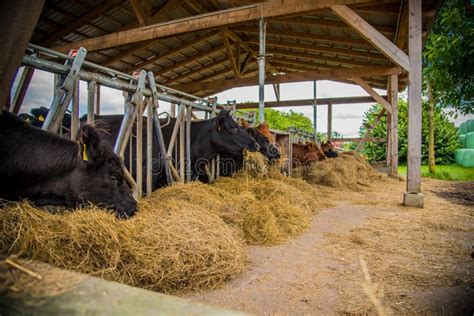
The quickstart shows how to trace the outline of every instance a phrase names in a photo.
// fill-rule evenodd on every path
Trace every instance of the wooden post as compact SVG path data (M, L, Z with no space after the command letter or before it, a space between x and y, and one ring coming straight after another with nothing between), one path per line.
M316 79L313 83L313 119L314 137L314 141L316 142L318 141L317 134L317 82Z
M421 147L422 113L421 96L422 88L421 73L422 62L421 58L422 50L422 18L421 14L422 6L421 1L417 0L409 0L409 53L410 65L408 95L408 144L407 167L407 191L404 195L404 206L410 206L423 207L423 195L421 194Z
M390 102L392 106L391 123L391 127L390 125L391 131L390 135L391 139L390 145L391 144L390 174L394 174L394 175L398 174L398 75L392 75L389 77L390 83Z
M259 53L258 57L259 91L259 122L262 123L265 121L264 116L264 95L265 73L265 44L266 46L265 39L266 25L265 21L262 17L259 22Z
M327 117L327 141L330 141L332 137L332 105L329 101L327 108L328 110Z
M385 142L386 148L386 166L390 166L391 164L391 122L392 118L390 112L388 112L386 116L386 144ZM391 88L391 86L390 77L388 78L387 87L387 95L391 95L390 94ZM392 104L391 100L389 96L388 103ZM391 109L392 111L392 106Z
M429 136L428 157L428 161L430 175L435 173L435 160L434 137L434 102L431 85L428 82L429 104L428 114L429 122Z
M2 22L2 32L0 32L0 79L0 104L3 104L0 108L0 116L3 110L3 105L7 103L7 99L10 94L10 88L17 70L20 65L27 45L30 39L45 2L44 0L33 1L25 0L2 0L0 3L0 19Z

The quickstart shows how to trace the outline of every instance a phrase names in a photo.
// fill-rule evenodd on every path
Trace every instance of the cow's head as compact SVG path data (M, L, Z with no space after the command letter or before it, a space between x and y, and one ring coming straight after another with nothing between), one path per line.
M335 147L332 143L331 141L327 141L327 142L322 144L321 147L322 150L326 156L330 158L335 158L339 156Z
M83 167L76 171L74 177L75 184L73 186L75 195L80 197L84 202L89 202L108 209L114 210L119 218L125 218L133 216L137 208L137 203L133 197L129 186L124 176L123 166L121 160L113 151L111 147L104 139L101 131L89 125L84 125L80 130L79 134L80 154L83 161Z
M223 153L236 155L241 154L244 149L251 151L258 151L258 146L254 139L250 136L248 132L233 120L230 114L225 110L221 110L217 116L212 119L212 126L211 141L219 153Z
M255 139L259 146L259 151L266 157L271 161L278 160L280 157L280 152L278 148L273 144L270 141L270 140L259 131L255 128L248 128L247 130L250 135Z

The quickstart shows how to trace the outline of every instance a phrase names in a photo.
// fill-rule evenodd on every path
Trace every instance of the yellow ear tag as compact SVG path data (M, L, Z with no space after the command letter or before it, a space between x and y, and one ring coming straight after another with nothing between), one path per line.
M40 115L38 118L39 121L44 122L45 119L43 115Z
M86 144L83 144L83 147L82 158L84 161L88 161L88 157L86 149Z

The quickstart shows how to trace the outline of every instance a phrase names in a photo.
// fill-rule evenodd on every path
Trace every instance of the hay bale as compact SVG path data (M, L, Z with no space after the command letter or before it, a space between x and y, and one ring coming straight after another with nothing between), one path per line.
M245 249L241 240L235 235L234 231L215 214L203 208L184 201L172 201L160 202L155 195L140 202L140 210L135 217L127 221L117 220L113 214L109 214L96 207L89 208L63 214L51 214L25 203L11 203L4 207L0 219L0 247L1 255L17 254L21 257L43 261L58 267L72 270L135 286L167 293L174 293L187 290L214 287L243 270L245 259Z
M355 152L341 153L338 158L327 159L305 167L303 174L303 179L312 184L317 184L337 188L347 188L353 190L360 190L370 186L375 181L383 179L383 175L375 170L361 157Z

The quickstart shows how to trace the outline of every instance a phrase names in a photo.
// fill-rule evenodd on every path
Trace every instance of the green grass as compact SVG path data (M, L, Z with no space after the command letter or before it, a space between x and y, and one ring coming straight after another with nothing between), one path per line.
M427 177L445 180L464 181L474 181L474 168L470 168L464 167L457 165L437 165L435 168L435 172L433 175L429 173L428 165L422 165L422 177ZM399 174L406 175L407 171L407 166L399 166Z

